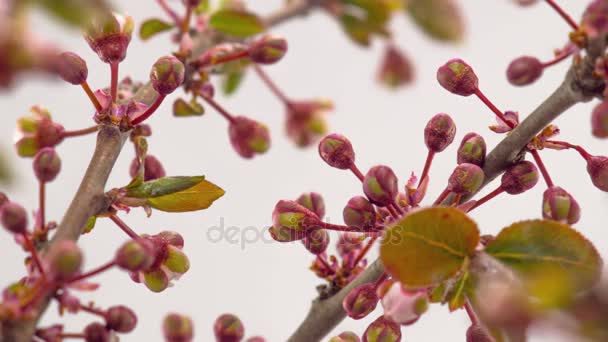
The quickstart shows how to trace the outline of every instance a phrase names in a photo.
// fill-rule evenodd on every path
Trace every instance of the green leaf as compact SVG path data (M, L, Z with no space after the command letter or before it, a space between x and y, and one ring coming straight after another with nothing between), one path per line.
M424 287L436 285L455 276L466 264L467 257L472 256L479 241L479 231L476 224L464 213L458 209L449 207L437 207L419 210L408 215L390 227L385 234L380 251L380 257L388 272L397 280L408 287Z
M166 259L163 264L170 270L177 273L182 274L186 273L190 267L190 263L188 258L181 250L174 246L168 246Z
M184 212L201 210L209 207L217 199L224 195L225 191L212 183L205 180L199 183L194 186L184 190L163 196L148 198L147 204L151 207L161 211L172 212Z
M156 35L174 28L174 25L172 24L156 18L145 20L140 27L139 34L142 40L147 40Z
M94 228L95 226L97 217L95 216L91 216L87 221L82 233L83 235L86 234L90 233Z
M210 8L210 5L209 0L202 0L200 4L195 8L194 12L198 15L203 14L208 12Z
M210 26L214 29L225 34L243 38L249 37L263 32L265 29L263 22L258 16L248 11L235 9L223 9L215 12L211 17L209 21Z
M189 102L186 101L180 98L175 101L173 105L173 112L174 116L179 117L199 116L205 113L204 107L199 103L194 100Z
M451 0L410 0L407 9L411 17L418 26L429 36L434 39L442 41L458 41L462 39L464 34L464 25L462 16L460 10L455 2Z
M473 291L471 274L466 270L458 279L454 286L447 296L449 310L452 312L463 307L465 304L469 294Z
M67 24L84 28L93 20L93 17L100 15L106 15L110 13L110 7L106 1L102 0L97 0L93 1L89 0L64 0L60 1L56 0L35 0L35 3L48 13Z
M127 197L138 198L153 198L173 194L190 188L204 181L205 177L201 176L188 177L186 176L178 176L176 177L165 177L143 183L133 187L127 187Z
M245 73L242 71L238 71L234 72L230 72L224 75L222 82L222 90L225 95L231 95L235 93L241 85L244 78Z
M495 239L486 246L485 252L514 269L526 279L531 279L543 274L560 274L561 283L566 282L565 286L573 286L573 289L582 290L592 286L598 281L602 267L602 259L591 242L569 226L555 221L543 220L533 220L516 223L502 230Z

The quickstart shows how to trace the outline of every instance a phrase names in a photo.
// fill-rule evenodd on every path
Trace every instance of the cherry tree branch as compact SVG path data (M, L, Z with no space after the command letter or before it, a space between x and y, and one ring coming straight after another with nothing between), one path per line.
M46 251L59 241L68 240L77 241L89 218L108 209L110 203L105 194L105 186L110 174L126 140L130 132L121 132L117 126L102 125L98 133L95 151L79 187L52 239L46 247ZM0 326L0 341L29 342L34 334L39 320L49 304L50 297L42 299L37 306L37 316L33 319L14 321L4 321ZM318 0L294 0L286 6L267 16L265 20L267 27L274 26L307 13L316 6ZM197 56L210 47L221 41L225 38L215 34L206 34L194 37L193 56ZM134 96L133 100L145 103L149 105L154 102L157 95L149 81Z
M600 97L605 83L593 75L593 67L596 57L601 56L606 47L606 37L602 37L590 42L587 47L587 56L578 64L574 64L569 70L564 80L557 89L491 151L486 158L484 169L486 178L484 184L478 191L504 172L506 168L523 156L524 148L540 131L575 104L588 101L595 97ZM360 285L376 281L385 270L381 262L378 258L363 272L347 286L328 299L315 299L307 316L287 341L292 342L302 342L319 341L341 322L346 316L342 306L342 301L353 288Z

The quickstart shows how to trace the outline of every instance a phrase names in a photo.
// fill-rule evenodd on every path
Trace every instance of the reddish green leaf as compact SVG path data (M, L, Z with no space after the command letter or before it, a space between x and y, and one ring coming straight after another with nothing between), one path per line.
M444 207L423 209L409 214L389 228L386 233L380 251L380 256L389 274L408 287L424 287L438 284L455 276L463 267L468 257L472 256L479 241L479 231L476 224L465 214L456 208Z
M142 183L138 185L125 188L127 191L126 196L134 198L153 198L173 194L190 188L204 181L204 176L195 176L193 177L180 176L176 177L165 177Z
M195 101L188 102L182 99L177 99L173 105L173 112L174 116L179 117L198 116L203 115L205 111L203 106L199 103Z
M250 12L243 10L234 9L226 8L228 9L223 9L216 12L212 15L209 21L210 26L221 33L243 38L249 37L263 32L265 29L263 22L258 16Z
M147 203L150 207L163 211L170 212L183 212L200 210L208 208L214 201L223 196L225 192L220 188L214 184L205 180L200 182L194 186L181 191L162 196L148 198Z
M224 75L222 82L222 90L225 95L230 95L234 93L240 86L244 78L245 73L242 71L236 71L234 72L230 72Z
M174 28L174 25L159 19L153 18L144 21L140 27L139 34L142 40L147 40L156 35Z
M464 25L462 16L459 8L454 0L410 0L406 8L414 21L424 32L432 38L442 41L457 41L461 40L464 34Z
M533 220L516 223L502 230L496 238L484 250L490 255L516 270L520 274L529 279L544 274L561 274L561 278L568 280L572 283L563 286L572 286L576 289L587 289L596 283L601 273L602 265L602 259L591 242L569 226L555 221L543 220Z

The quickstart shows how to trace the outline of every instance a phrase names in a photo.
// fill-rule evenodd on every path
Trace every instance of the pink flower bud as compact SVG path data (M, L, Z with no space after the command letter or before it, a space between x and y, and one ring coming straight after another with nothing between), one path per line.
M359 337L353 332L349 331L346 331L337 336L333 337L328 341L331 342L359 342L361 341Z
M182 249L184 245L184 240L181 234L178 233L173 231L162 231L155 236L159 238L166 244Z
M325 111L333 109L332 103L326 100L310 100L308 101L291 101L287 107L287 115L286 128L288 136L300 147L305 147L310 145L316 141L327 132L327 125L325 117Z
M457 164L467 163L474 164L482 168L485 162L486 152L486 145L485 141L483 137L475 133L469 133L464 136L460 145L457 152Z
M488 332L481 326L477 324L473 324L467 329L466 334L466 342L494 342L494 340Z
M600 138L608 138L608 101L603 101L596 106L593 110L592 115L592 133L595 137Z
M152 266L155 260L154 244L146 239L140 239L138 240L131 240L124 243L117 251L115 257L115 261L118 266L123 269L134 272L147 270Z
M365 331L363 335L363 342L401 342L401 332L400 328L398 324L387 319L383 315L369 325Z
M593 0L588 6L583 14L581 22L581 27L588 36L588 37L592 39L598 37L602 34L608 32L608 4L603 0Z
M374 227L376 222L376 212L374 207L364 196L355 196L349 200L343 211L343 220L347 226L360 230L368 230Z
M0 222L4 228L11 232L15 234L24 234L27 230L27 213L25 209L20 205L14 202L6 201L0 208Z
M131 39L131 35L134 27L133 19L128 16L126 17L116 14L110 15L102 15L95 17L85 34L85 38L89 45L98 55L101 60L106 63L118 63L124 60L126 56L127 49Z
M608 192L608 157L600 156L591 156L587 161L587 171L590 176L593 183L597 188L603 191Z
M456 125L449 115L444 113L439 113L429 120L425 128L424 133L425 143L429 150L438 153L444 150L453 142L456 132Z
M375 288L373 284L366 284L353 288L344 299L342 303L344 310L348 316L356 320L363 318L373 311L376 307L379 300L376 294Z
M256 154L261 154L267 152L270 147L270 136L268 128L264 125L258 122L243 116L239 116L229 125L229 133L231 144L238 154L244 158L251 158Z
M319 144L319 154L324 161L331 166L340 169L348 169L355 163L355 154L351 143L345 136L334 133L323 138Z
M542 64L537 58L528 56L522 56L511 62L507 70L507 78L512 85L521 86L529 85L537 80L542 76L544 68Z
M272 64L277 62L283 58L288 49L288 42L282 37L270 34L268 34L254 41L249 47L248 53L249 57L254 63L263 64Z
M414 77L413 66L409 58L393 44L389 44L386 48L384 54L377 77L381 83L391 88L396 88L412 82Z
M580 208L577 202L570 194L560 187L555 186L547 189L543 194L543 204L542 209L544 218L568 223L569 224L575 224L580 218Z
M75 242L68 240L63 240L53 246L46 257L50 272L53 278L59 281L66 280L74 276L79 273L83 262L82 252Z
M214 332L217 342L238 342L242 340L244 336L244 327L241 321L237 316L230 314L223 314L217 318L214 324Z
M513 195L520 194L534 187L537 183L539 179L539 173L537 167L532 163L528 161L521 161L509 167L502 176L501 181L501 186L505 192Z
M477 165L466 163L464 163L457 166L449 178L448 183L448 189L456 194L465 195L469 195L475 193L481 186L485 178L485 175L482 169Z
M382 206L394 203L396 197L399 191L398 188L398 179L390 167L382 165L378 165L371 168L365 176L363 183L363 190L372 203Z
M155 156L151 155L146 155L144 162L144 181L148 181L160 178L165 177L166 173L164 168L162 164ZM130 166L129 174L133 178L136 176L139 169L139 162L138 158L134 158Z
M31 109L33 115L20 118L17 122L17 139L15 146L19 155L23 157L33 157L42 147L53 147L63 141L63 134L64 130L63 126L52 121L50 114L47 109L36 106Z
M192 321L189 317L174 313L172 313L167 315L164 319L163 324L163 333L166 342L190 342L193 338L194 330Z
M128 333L132 331L136 327L137 323L137 317L132 310L125 306L120 305L118 306L110 307L107 311L105 316L107 328L115 331L121 333Z
M84 333L84 337L86 342L111 342L111 337L110 333L106 327L103 324L96 322L90 324L85 328Z
M185 76L185 68L182 62L174 56L165 56L158 59L153 66L150 74L150 78L153 87L160 95L168 95L174 91L184 82Z
M313 192L308 192L310 193L305 193L300 196L296 201L298 203L303 206L312 211L321 219L325 216L325 206L323 198L319 193Z
M363 236L361 234L349 232L341 234L336 246L337 251L339 256L343 258L350 254L356 253L362 249L362 240Z
M56 62L55 68L58 75L65 81L74 85L79 85L83 83L87 80L88 74L88 70L86 62L78 55L72 52L64 52L57 57Z
M416 321L428 308L428 295L426 291L409 291L404 289L400 283L394 282L382 298L382 305L384 309L384 317L396 323L405 325Z
M441 86L450 92L458 95L469 96L475 93L478 87L478 79L471 67L461 59L452 59L438 69L437 74L437 79Z
M330 239L329 235L327 231L323 229L316 229L307 233L304 239L302 240L306 249L310 252L315 255L321 254L321 253L325 252L328 246Z
M34 172L36 176L40 182L49 182L53 181L61 170L61 160L53 147L45 147L38 151L33 161L33 166Z
M294 201L281 200L277 203L273 212L273 229L271 229L271 233L275 240L282 241L292 241L301 239L305 237L307 232L319 226L320 220L315 213Z

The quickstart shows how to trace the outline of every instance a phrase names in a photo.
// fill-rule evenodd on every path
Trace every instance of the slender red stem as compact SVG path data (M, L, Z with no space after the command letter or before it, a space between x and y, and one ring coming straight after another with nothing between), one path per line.
M385 272L383 272L381 276L375 281L373 285L375 290L377 290L380 285L387 279L389 278L389 275Z
M45 196L46 190L46 183L40 180L39 185L39 213L40 227L39 227L41 231L45 231L46 224L45 223L45 204L46 194Z
M515 124L507 120L502 111L499 110L483 93L480 89L476 89L475 91L475 95L489 108L503 121L511 128L515 128Z
M574 49L568 49L567 51L563 52L556 56L551 60L544 63L542 63L543 68L546 68L554 65L564 60L570 56L571 56L574 51Z
M396 219L399 218L399 215L395 209L392 204L390 204L386 206L387 210L390 212L391 216Z
M329 263L323 255L319 254L320 255L317 255L318 260L329 270L333 271L332 272L336 271L334 269Z
M358 255L353 264L353 267L355 267L362 261L365 256L369 251L378 238L378 236L375 236L371 238Z
M168 5L165 0L157 0L157 2L160 6L174 22L176 24L180 23L178 22L180 21L178 16L175 11L171 9Z
M435 201L433 204L434 206L439 205L445 200L450 193L451 191L446 187L443 191Z
M70 339L68 338L75 339L84 339L85 337L86 336L82 333L61 333L59 336L59 338L64 339Z
M32 257L32 259L36 267L39 271L40 272L43 279L46 279L46 275L36 249L27 232L22 233L22 234L26 247L30 253Z
M362 182L363 182L364 178L364 176L355 164L353 163L349 168L358 179Z
M188 32L190 27L190 23L192 14L192 10L193 10L192 6L188 5L186 9L186 13L181 23L181 33L184 34Z
M478 207L482 205L490 200L503 192L504 190L501 185L498 188L488 194L477 201L476 202L469 210L469 212Z
M86 306L81 304L80 307L81 310L104 318L106 317L106 312L102 310L94 308L95 307L90 306Z
M435 155L435 152L429 149L425 163L419 182L418 187L422 184L424 180L428 175L433 159Z
M227 120L231 123L233 124L235 123L235 119L233 115L232 115L220 105L213 99L210 97L206 96L202 96L203 99L217 111Z
M547 142L559 145L561 145L570 149L574 149L575 150L587 161L592 157L592 155L586 151L583 147L579 145L575 145L564 141L560 141L548 140Z
M106 263L88 272L83 273L67 281L67 283L72 283L86 279L102 273L115 266L116 264L114 260L111 261Z
M65 138L72 137L76 137L94 133L98 131L99 127L98 125L95 125L90 127L78 130L66 131L63 132L62 135Z
M329 230L339 231L352 232L362 232L360 233L367 232L372 232L375 230L371 229L365 230L361 230L353 228L343 225L338 225L325 222L320 222L319 225L322 228Z
M532 155L538 167L539 168L548 187L552 187L555 185L554 184L537 150L531 148L530 152Z
M234 54L229 54L213 60L212 61L211 65L214 66L221 64L230 62L244 58L248 57L250 55L249 54L248 50L244 50L233 53Z
M81 86L98 112L101 112L103 109L101 105L86 81L84 81L81 85Z
M475 325L479 324L478 323L478 320L476 315L474 311L471 306L469 301L467 301L464 306L466 312L470 319L472 324Z
M253 67L255 71L260 78L277 97L287 106L289 106L291 101L289 99L285 94L278 86L268 75L259 65L255 64L254 63Z
M117 95L118 89L118 75L119 63L117 62L112 62L114 63L110 63L111 73L111 94L112 102L115 103L118 101Z
M462 194L456 194L454 198L454 201L452 205L454 206L458 206L459 205L462 198Z
M137 233L132 230L127 224L118 217L116 215L112 215L108 217L120 228L130 237L133 239L139 239L140 237Z
M142 114L130 121L132 125L136 125L141 123L150 117L159 107L163 101L165 97L165 95L159 94L152 105Z
M577 23L553 0L545 0L547 4L553 8L571 27L574 31L580 30L579 29L579 27Z

